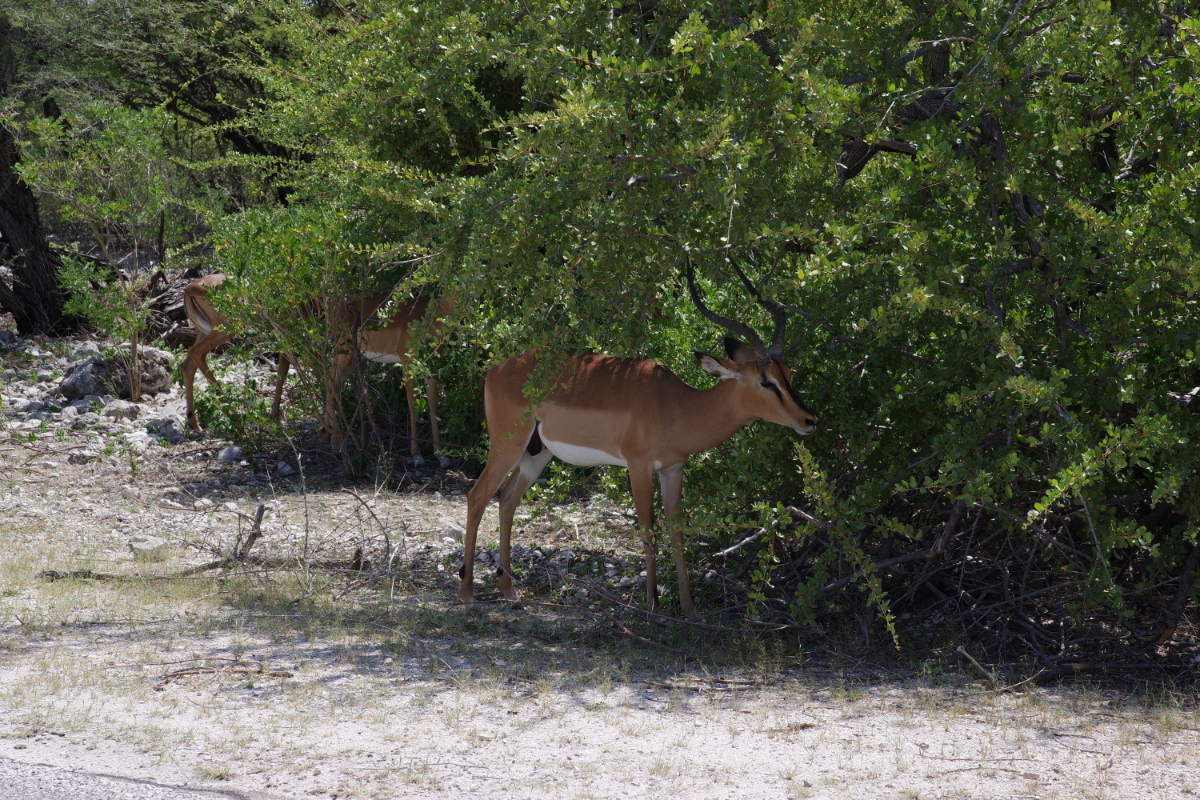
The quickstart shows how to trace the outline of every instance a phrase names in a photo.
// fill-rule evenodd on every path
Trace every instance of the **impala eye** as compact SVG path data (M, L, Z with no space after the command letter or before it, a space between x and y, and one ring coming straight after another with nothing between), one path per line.
M782 402L782 395L780 390L776 383L765 378L764 378L761 385L765 388L771 389Z

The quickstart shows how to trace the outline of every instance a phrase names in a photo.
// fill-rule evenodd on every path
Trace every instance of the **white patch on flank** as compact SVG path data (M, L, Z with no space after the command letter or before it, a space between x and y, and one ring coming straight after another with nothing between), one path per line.
M553 441L546 438L543 431L541 440L546 449L556 457L565 462L578 466L591 466L612 465L624 467L628 466L626 460L619 455L613 455L602 450Z
M396 364L401 363L401 359L394 353L387 353L367 352L365 351L361 353L362 357L372 362L388 364Z
M527 451L523 453L518 464L518 468L527 481L531 482L536 479L553 455L547 448L544 448L537 456L531 456Z

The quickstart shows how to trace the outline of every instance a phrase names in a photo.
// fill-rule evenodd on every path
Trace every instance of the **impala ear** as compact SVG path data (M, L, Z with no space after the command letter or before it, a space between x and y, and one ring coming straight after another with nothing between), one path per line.
M743 363L757 362L758 358L753 349L747 346L735 338L726 336L723 341L726 352L730 359L736 362Z
M737 367L737 364L723 359L699 352L695 352L699 366L708 373L722 379L731 379L739 377L740 373Z

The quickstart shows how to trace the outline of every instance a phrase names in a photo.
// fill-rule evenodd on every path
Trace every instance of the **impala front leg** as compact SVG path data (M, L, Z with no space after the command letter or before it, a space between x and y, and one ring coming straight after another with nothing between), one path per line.
M654 527L654 509L653 470L648 466L642 469L630 463L629 470L632 493L639 525L643 539L645 558L647 608L652 614L658 610L658 600L656 566L656 533Z
M658 475L663 501L664 515L670 528L674 560L676 565L681 612L686 617L696 617L696 612L692 597L689 578L684 553L682 530L675 522L677 506L681 498L682 490L683 463L673 467L659 471Z

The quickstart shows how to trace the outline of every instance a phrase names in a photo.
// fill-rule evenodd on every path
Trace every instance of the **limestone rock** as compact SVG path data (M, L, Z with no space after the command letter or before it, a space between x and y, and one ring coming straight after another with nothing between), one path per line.
M142 562L155 562L164 560L169 555L170 549L169 541L159 537L146 535L139 535L129 538L128 544L136 560Z
M99 356L101 352L99 345L93 341L87 341L79 344L71 351L70 358L70 362L76 362L84 360L92 356Z
M114 400L104 408L102 415L115 421L125 419L134 420L139 416L141 409L137 404L123 400Z
M96 353L70 366L59 386L59 391L70 400L82 399L90 395L113 394L121 398L130 398L130 390L127 372L121 358L109 358ZM151 396L171 389L173 385L170 354L165 351L150 347L143 347L138 349L142 393ZM117 351L122 354L129 354L129 344L118 346Z
M222 449L219 453L217 458L219 462L229 464L238 462L244 458L244 453L241 447L235 445L231 445Z
M177 414L161 418L151 419L146 422L147 430L158 435L171 442L179 441L185 437L187 430L186 422L182 415Z
M440 534L443 538L448 538L455 542L463 542L465 535L465 529L453 522L446 522L441 529Z
M171 356L169 352L157 348L144 346L139 348L139 352L141 375L141 388L143 393L153 396L163 392L170 391L173 386L173 380L171 372ZM119 345L116 349L123 354L129 354L129 344ZM128 386L125 390L124 396L128 396Z
M114 381L114 364L100 355L94 355L69 367L59 386L59 391L70 400L82 399L89 395L97 396L112 391L116 391Z

